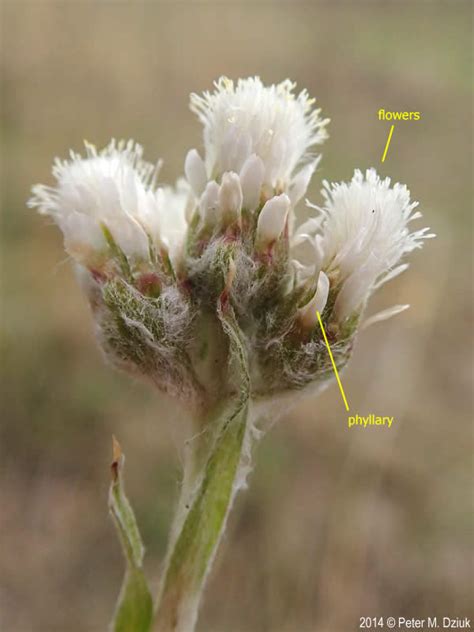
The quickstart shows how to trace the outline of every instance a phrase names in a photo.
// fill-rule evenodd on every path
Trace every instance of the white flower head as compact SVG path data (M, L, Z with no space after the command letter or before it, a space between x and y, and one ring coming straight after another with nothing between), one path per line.
M320 110L313 109L314 101L304 89L297 97L294 93L295 84L287 79L278 85L264 86L259 77L238 80L237 84L222 76L215 84L214 92L206 92L202 95L192 94L190 106L204 125L205 160L208 176L217 179L226 171L240 172L246 160L254 153L263 161L264 169L263 184L275 191L287 191L297 168L302 167L312 158L308 153L311 147L324 141L327 136L325 127L329 121L320 117Z
M418 203L410 201L410 193L406 186L398 183L390 187L390 178L381 179L374 169L367 169L365 176L357 169L350 183L324 183L323 195L325 199L324 207L320 210L323 216L320 245L323 255L322 267L328 275L336 275L338 283L344 283L334 306L341 320L364 302L375 285L379 286L383 281L394 277L397 270L396 266L404 254L422 246L424 239L432 237L427 227L411 233L408 224L422 215L418 212L413 212Z
M125 255L133 260L147 260L149 256L150 241L159 248L172 246L178 237L175 233L186 230L183 226L169 221L170 214L177 214L170 190L154 190L154 182L159 165L153 165L142 160L142 147L132 141L117 143L113 141L99 153L94 146L86 143L86 158L72 152L70 160L62 161L56 159L52 172L58 182L55 188L36 184L29 205L38 208L40 212L51 216L63 231L67 252L81 264L91 266L106 257L108 245L107 232Z

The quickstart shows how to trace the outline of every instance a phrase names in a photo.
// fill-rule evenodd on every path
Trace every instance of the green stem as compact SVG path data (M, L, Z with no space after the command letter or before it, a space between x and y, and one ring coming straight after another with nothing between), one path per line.
M191 452L187 467L195 469L189 477L185 476L178 516L171 542L157 609L156 623L158 632L192 632L196 622L199 604L205 581L213 560L236 492L241 481L241 468L249 430L249 380L245 350L231 309L227 306L219 308L219 317L224 330L229 338L233 379L236 384L237 394L224 403L219 412L206 423L203 439L207 444L206 457L202 459L202 441L191 442ZM195 468L199 462L204 464L202 468Z

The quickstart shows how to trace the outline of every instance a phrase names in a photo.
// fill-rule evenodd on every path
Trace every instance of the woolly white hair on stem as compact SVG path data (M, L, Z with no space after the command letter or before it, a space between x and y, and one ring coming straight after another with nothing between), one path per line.
M215 84L214 92L205 92L202 96L192 93L190 106L204 125L204 139L208 176L215 177L230 170L239 172L247 158L252 154L259 156L265 165L264 184L274 189L286 190L290 184L295 169L307 158L309 149L327 138L326 126L330 119L321 119L319 109L313 109L314 99L310 99L305 89L296 97L294 93L295 84L287 79L278 85L264 86L259 77L238 80L237 84L225 77L221 77Z

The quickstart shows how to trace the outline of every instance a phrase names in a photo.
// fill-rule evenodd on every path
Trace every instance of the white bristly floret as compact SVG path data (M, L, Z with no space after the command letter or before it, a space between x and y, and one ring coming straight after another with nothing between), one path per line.
M422 215L418 212L413 212L418 202L410 202L410 193L406 186L397 183L391 187L389 178L381 180L374 169L368 169L365 176L357 169L350 183L324 184L325 205L322 209L323 221L319 229L322 237L320 244L323 254L322 268L330 275L336 275L338 282L343 284L336 301L335 308L338 318L342 320L362 305L373 288L402 271L405 267L395 268L403 255L422 246L424 239L432 237L427 227L411 233L407 224Z
M294 93L295 84L287 79L278 85L264 86L259 77L240 79L236 83L222 76L215 84L215 90L202 95L192 94L190 106L204 125L205 160L208 178L218 178L226 171L240 172L246 160L254 153L263 161L264 169L263 184L275 191L288 191L297 168L304 168L304 164L314 158L307 153L314 145L322 143L327 138L326 127L328 120L320 118L320 110L313 109L314 101L304 89L297 97ZM296 197L300 197L310 175L307 168L300 178Z
M100 153L94 146L86 143L86 158L72 152L70 160L64 161L56 160L52 171L57 183L55 187L35 185L29 206L38 208L40 212L51 216L63 231L66 251L81 264L92 267L106 258L108 247L104 229L109 232L117 245L127 257L137 261L148 260L150 241L159 248L166 247L173 251L183 239L185 230L184 213L177 210L177 203L181 204L184 194L167 189L154 190L154 183L158 167L142 160L142 147L132 141L117 143L113 141Z

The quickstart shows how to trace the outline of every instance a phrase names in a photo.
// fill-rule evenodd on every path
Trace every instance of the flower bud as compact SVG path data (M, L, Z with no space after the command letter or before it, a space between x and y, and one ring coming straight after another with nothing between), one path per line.
M260 200L261 190L263 182L265 169L263 162L256 154L252 154L245 162L240 172L240 179L243 196L243 208L249 211L253 211L258 207Z
M220 208L221 218L224 224L228 224L240 218L240 213L242 206L243 195L239 177L235 172L225 172L222 178L222 183L218 195L218 199Z
M272 198L265 203L259 216L257 226L257 243L260 248L264 248L270 245L279 238L285 226L290 206L290 201L286 193Z
M317 290L312 299L304 306L298 310L298 315L301 325L306 329L313 329L318 322L317 313L318 312L322 313L326 305L328 297L330 285L329 279L324 272L320 272L318 280Z
M206 185L207 179L206 169L203 161L196 149L191 149L186 156L184 168L186 176L196 196L199 197L203 191Z
M199 203L199 209L201 218L206 226L212 226L217 223L219 202L219 185L214 181L210 181L206 186Z

